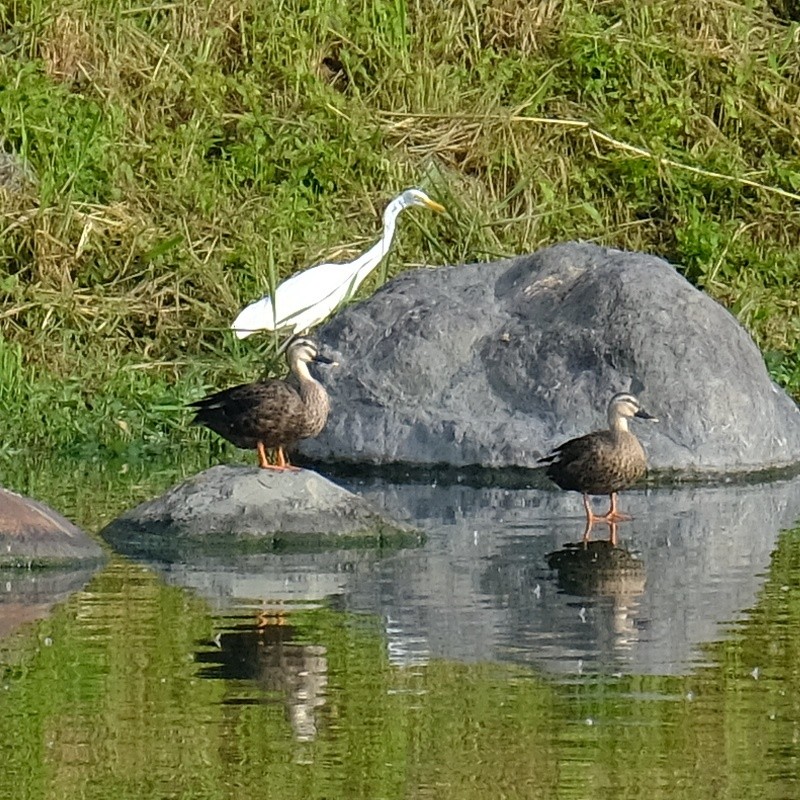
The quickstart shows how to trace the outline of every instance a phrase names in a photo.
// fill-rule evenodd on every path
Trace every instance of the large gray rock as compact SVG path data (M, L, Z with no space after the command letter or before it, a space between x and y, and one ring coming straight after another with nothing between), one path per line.
M166 561L213 555L230 556L273 549L288 550L314 549L334 545L340 547L383 544L405 544L420 541L412 529L384 518L364 500L310 470L282 473L243 466L219 465L204 471L174 487L161 497L148 501L126 512L103 529L99 534L121 553Z
M71 522L41 502L23 496L0 487L0 567L53 567L88 562L101 562L104 558L104 551L91 537Z
M303 442L301 452L312 459L327 461L534 467L541 456L563 440L604 426L607 402L616 391L632 390L661 423L635 423L653 468L703 474L783 467L800 461L800 409L769 377L758 348L731 314L680 276L667 262L653 256L618 251L587 244L567 243L513 260L409 272L390 282L366 302L346 308L317 334L326 349L336 351L342 368L325 373L333 405L327 426L319 438Z

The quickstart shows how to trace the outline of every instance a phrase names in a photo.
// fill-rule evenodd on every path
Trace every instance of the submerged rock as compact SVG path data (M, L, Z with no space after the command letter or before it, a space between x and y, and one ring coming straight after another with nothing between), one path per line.
M20 495L0 487L0 567L50 567L88 561L100 561L105 557L102 548L87 534L68 520L43 503Z
M336 354L343 367L325 377L332 403L328 426L318 438L301 444L300 451L311 460L336 462L536 468L538 459L564 440L605 426L605 405L616 391L632 391L661 422L633 427L647 449L651 468L703 474L750 471L789 466L800 461L800 409L769 377L758 347L730 313L679 275L669 263L651 255L618 251L587 244L567 243L512 260L409 272L390 282L366 302L346 308L317 334L320 341Z
M412 529L384 518L364 500L310 470L278 472L243 466L219 465L204 471L174 487L161 497L146 502L126 512L103 529L99 534L121 553L164 560L180 559L196 554L234 554L275 549L294 550L367 545L417 543L418 537Z

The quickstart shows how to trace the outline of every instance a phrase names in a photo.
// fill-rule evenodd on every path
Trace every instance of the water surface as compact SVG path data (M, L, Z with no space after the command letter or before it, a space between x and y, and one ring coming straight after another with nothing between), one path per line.
M800 482L787 480L761 484L626 493L623 507L636 518L619 526L619 548L598 543L575 548L583 530L579 497L552 491L365 483L358 489L395 516L415 522L428 533L425 546L406 550L248 556L183 564L139 564L117 557L94 577L38 584L39 621L18 620L0 641L0 752L4 766L1 796L12 798L295 798L598 798L788 798L797 796L800 750L800 528ZM93 530L129 504L156 493L177 476L167 468L87 469L70 478L63 463L51 474L5 482L43 498ZM8 577L0 614L24 604L26 576ZM561 554L559 571L547 566L552 553Z

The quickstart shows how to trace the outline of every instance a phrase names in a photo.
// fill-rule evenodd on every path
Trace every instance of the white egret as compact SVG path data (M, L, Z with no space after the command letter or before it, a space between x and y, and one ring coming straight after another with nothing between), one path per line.
M259 330L286 330L293 334L304 331L322 322L338 307L352 297L362 282L387 254L394 236L396 220L401 211L411 206L423 206L438 212L444 212L444 207L434 201L420 189L412 188L404 191L389 203L383 215L384 227L381 239L363 255L351 262L341 263L324 263L304 270L283 281L276 289L274 299L268 295L242 309L231 326L237 338L242 339Z

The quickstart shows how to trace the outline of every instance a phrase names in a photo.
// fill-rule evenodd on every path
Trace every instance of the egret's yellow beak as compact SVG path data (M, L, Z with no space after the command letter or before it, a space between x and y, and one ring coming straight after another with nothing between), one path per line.
M442 213L446 211L445 207L429 198L426 197L424 202L426 207L438 213Z

